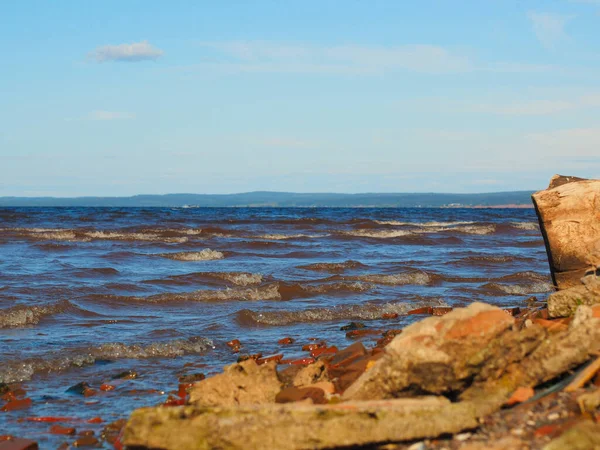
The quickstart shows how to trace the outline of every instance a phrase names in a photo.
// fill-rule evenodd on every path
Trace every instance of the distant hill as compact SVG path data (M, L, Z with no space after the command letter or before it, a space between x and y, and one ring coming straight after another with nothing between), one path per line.
M482 193L478 194L402 193L374 193L352 194L323 193L254 192L235 194L177 194L155 195L139 195L128 197L80 197L68 198L46 197L0 197L0 207L23 206L53 207L57 206L70 207L84 206L93 207L181 207L185 206L212 207L478 207L499 207L503 206L530 207L532 191L517 191L513 192Z

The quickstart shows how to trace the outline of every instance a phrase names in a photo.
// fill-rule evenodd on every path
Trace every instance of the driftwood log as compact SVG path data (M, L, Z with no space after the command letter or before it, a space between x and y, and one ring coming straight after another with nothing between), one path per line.
M560 290L580 285L582 276L593 274L600 275L600 180L589 180L573 177L554 175L547 190L536 192L532 197L547 250L552 278L556 288Z

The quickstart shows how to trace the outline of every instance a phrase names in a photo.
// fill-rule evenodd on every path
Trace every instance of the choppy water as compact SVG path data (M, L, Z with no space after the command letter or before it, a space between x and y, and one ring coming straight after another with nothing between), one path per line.
M237 360L225 343L235 337L243 341L242 353L284 353L286 358L306 356L299 348L314 336L342 347L350 343L339 328L351 321L361 321L371 328L401 328L419 317L402 315L405 311L428 305L461 306L477 300L504 306L522 306L529 296L544 297L551 288L545 251L533 209L266 209L0 208L0 382L22 382L34 404L28 411L0 412L0 432L38 439L42 448L52 448L69 439L47 435L49 424L19 420L48 415L87 419L100 416L106 423L125 416L136 407L161 403L176 386L178 376L200 372L209 374ZM88 398L65 392L68 387L84 380L95 388L128 368L138 371L139 378L118 383L117 389ZM296 345L281 347L276 342L287 335L297 339ZM102 429L102 425L78 424L78 429ZM382 320L384 313L399 313L399 319Z

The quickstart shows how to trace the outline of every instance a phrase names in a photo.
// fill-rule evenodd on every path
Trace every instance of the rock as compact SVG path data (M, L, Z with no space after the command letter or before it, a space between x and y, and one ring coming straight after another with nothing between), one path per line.
M507 401L505 405L510 406L516 404L521 403L529 399L535 395L534 389L530 387L519 387L511 396Z
M275 399L276 403L289 403L301 401L309 399L315 404L324 404L328 402L325 397L325 393L322 389L315 387L306 387L302 388L294 387L289 387L281 390L277 395Z
M314 363L300 369L293 379L292 385L298 387L306 386L325 381L329 380L327 367L323 361L319 361Z
M281 388L281 383L278 378L276 370L276 362L272 361L259 366L253 358L246 361L225 367L224 372L196 383L190 390L190 403L202 406L226 406L273 403L277 394Z
M481 303L474 303L465 308L460 308L439 317L430 317L407 327L386 346L382 357L345 392L344 399L362 400L405 396L404 391L417 391L437 394L464 389L481 370L484 365L496 356L492 344L513 325L514 319L499 308Z
M600 449L600 424L595 424L591 421L587 420L577 424L565 432L559 437L554 440L544 447L544 450L563 450L567 449L572 450L593 450Z
M600 389L596 389L595 391L585 393L581 395L577 398L577 402L579 406L582 413L592 413L600 407Z
M359 322L350 322L349 324L341 327L340 330L343 331L348 331L362 329L366 327L367 326L363 323Z
M588 273L595 273L600 265L600 180L587 180L570 177L554 176L548 189L533 194L532 198L540 224L548 255L553 282L558 289L564 289L578 285L581 278Z
M207 377L202 373L192 373L194 374L189 374L180 376L178 379L179 383L186 384L198 382L203 380Z
M283 345L290 345L294 343L296 341L292 338L290 337L287 337L283 338L278 341L278 344Z
M27 439L16 438L12 438L4 441L0 441L0 450L38 450L38 446L37 442Z
M139 376L138 372L137 372L133 370L127 370L122 372L121 372L113 376L112 379L126 379L126 380L130 379L134 379L138 377Z
M84 436L77 439L73 444L74 447L94 447L98 445L99 441L96 437L89 435L88 436Z
M380 401L356 402L326 405L308 405L304 403L253 405L235 407L209 408L193 406L174 408L145 408L134 411L124 430L123 443L126 447L189 450L220 448L235 449L259 448L264 450L287 449L320 449L338 447L362 446L432 437L445 433L453 433L478 426L477 417L489 410L484 405L472 402L453 403L442 397L421 398Z
M0 410L0 411L4 412L27 409L32 406L32 400L29 398L25 398L23 399L16 399L8 401Z
M70 387L66 390L67 393L80 395L84 395L86 391L86 390L90 389L90 385L86 382L81 382L77 384Z
M570 317L580 305L589 305L600 304L600 277L593 275L582 277L580 285L574 286L551 294L548 298L548 309L550 317Z
M51 434L62 435L73 435L76 433L76 429L73 427L67 427L57 424L50 427L49 431Z

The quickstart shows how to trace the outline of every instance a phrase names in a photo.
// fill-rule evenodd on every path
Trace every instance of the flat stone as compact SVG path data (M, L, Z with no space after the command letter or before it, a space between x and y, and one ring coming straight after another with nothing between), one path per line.
M190 390L190 403L203 406L227 406L270 403L274 403L277 394L281 388L281 383L277 375L276 362L272 361L259 365L252 358L246 361L225 367L224 372L194 384Z
M454 404L441 397L420 398L380 401L343 403L332 405L309 405L302 403L244 406L233 408L202 408L193 406L173 408L147 408L136 410L132 415L124 431L123 443L126 447L189 450L205 450L217 448L238 449L258 448L266 450L285 449L317 449L394 442L436 436L443 433L454 433L477 426L478 406L471 403Z
M473 377L481 371L483 366L494 357L494 352L490 344L509 329L514 324L514 318L499 308L481 303L474 303L465 308L459 308L439 317L430 317L409 326L386 346L382 357L351 386L345 392L344 399L363 400L404 396L401 392L413 390L437 394L462 389L471 382Z
M596 424L591 421L587 420L577 424L562 434L544 447L544 450L594 450L600 448L600 424Z

